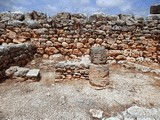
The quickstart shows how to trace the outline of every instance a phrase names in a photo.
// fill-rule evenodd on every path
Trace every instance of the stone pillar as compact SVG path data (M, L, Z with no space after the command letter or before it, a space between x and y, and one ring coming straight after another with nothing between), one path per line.
M160 40L159 43L157 47L157 60L160 64Z
M103 47L92 47L90 53L91 63L89 69L89 81L91 85L98 87L104 87L109 84L109 65L107 63L107 56L106 49Z
M160 14L160 5L152 5L150 8L150 14Z
M92 47L91 50L90 54L91 60L92 63L97 64L106 64L107 58L106 49L103 47Z

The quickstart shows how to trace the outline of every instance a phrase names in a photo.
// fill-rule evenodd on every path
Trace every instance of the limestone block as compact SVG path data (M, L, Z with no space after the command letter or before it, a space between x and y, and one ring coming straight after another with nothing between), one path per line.
M122 55L122 51L118 50L109 50L109 56L114 57L119 56L117 55Z
M89 111L92 115L93 118L98 118L99 119L103 117L103 111L101 110L94 109L90 109L90 111Z
M127 58L123 55L118 55L116 58L116 60L125 60Z
M31 69L31 71L30 69L26 75L26 77L31 78L29 79L39 80L40 78L40 69Z
M17 70L14 74L13 76L18 77L25 77L27 73L29 70L28 68L19 67L18 69L17 67Z
M77 48L83 48L84 44L79 42L77 44Z
M95 64L105 64L107 60L107 58L106 49L104 47L100 47L96 46L94 47L92 47L90 52L91 62Z
M109 85L109 77L108 79L109 75L109 66L107 65L100 65L90 64L89 73L89 81L91 85L99 87L105 87L108 83Z
M13 74L17 71L18 67L19 66L13 66L11 67L5 71L6 76L11 77L12 77Z
M53 47L47 47L45 50L46 54L52 55L58 53L59 51L57 48Z

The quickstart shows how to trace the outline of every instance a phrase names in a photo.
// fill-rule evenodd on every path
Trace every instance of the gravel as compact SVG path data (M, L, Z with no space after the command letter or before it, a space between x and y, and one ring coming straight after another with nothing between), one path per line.
M154 76L149 74L145 74L131 70L128 70L122 67L116 65L110 67L110 83L106 89L100 90L96 90L89 84L87 80L71 81L67 81L60 83L54 83L54 71L43 71L42 77L41 81L37 82L24 82L20 83L13 80L7 80L0 84L0 119L3 120L9 119L7 120L95 120L89 112L90 109L102 110L104 119L114 116L124 111L128 108L134 105L140 106L144 106L147 108L153 108L157 109L160 108L160 100L159 102L160 94L160 86L156 86Z

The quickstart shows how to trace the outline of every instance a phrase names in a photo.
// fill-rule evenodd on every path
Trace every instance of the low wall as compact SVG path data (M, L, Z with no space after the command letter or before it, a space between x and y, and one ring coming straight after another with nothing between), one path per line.
M33 44L37 46L37 53L43 55L46 59L51 55L55 54L60 53L68 58L73 58L78 57L84 55L88 55L92 46L97 45L103 46L109 51L109 55L108 60L113 60L120 61L118 60L139 61L151 60L157 62L159 57L158 56L159 52L158 46L160 39L160 14L152 15L147 16L146 18L133 16L134 15L123 15L125 14L114 15L94 14L90 16L80 14L60 13L52 17L48 17L44 14L33 11L32 13L28 13L24 14L20 13L1 13L0 16L0 44L19 43L31 42Z
M58 82L69 79L74 80L72 79L76 80L81 79L89 80L89 69L90 61L89 57L83 57L79 60L75 59L77 60L67 61L62 61L56 64L55 69L56 67L55 74L56 72L55 77L55 82Z
M32 44L16 44L16 45L0 46L0 79L4 78L5 76L5 70L8 68L13 65L22 66L24 65L32 59L36 49L35 48Z

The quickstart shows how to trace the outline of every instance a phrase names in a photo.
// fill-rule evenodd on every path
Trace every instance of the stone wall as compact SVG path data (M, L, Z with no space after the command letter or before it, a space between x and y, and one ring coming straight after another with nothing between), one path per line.
M158 55L158 43L160 40L160 14L150 15L146 18L140 17L136 17L132 15L122 15L124 14L114 15L94 14L90 16L80 14L60 13L52 17L48 17L44 14L33 11L32 13L28 13L24 14L20 13L0 13L0 44L19 43L31 42L37 46L37 53L43 55L43 57L47 58L51 55L55 54L60 53L68 58L75 58L84 55L88 55L92 46L96 44L97 45L103 46L109 51L109 55L108 60L112 60L117 61L122 60L126 60L134 62L136 61L151 60L157 62Z
M58 82L63 81L68 79L73 80L73 79L76 80L82 79L89 80L89 72L90 60L88 56L84 56L86 57L81 57L79 60L77 59L69 61L62 61L56 64L55 69L56 67L55 74L56 72L55 77L55 82Z
M4 78L5 76L5 70L11 66L15 65L19 66L23 66L24 65L33 58L33 56L35 52L35 47L31 44L18 44L14 45L10 45L4 46L0 46L0 79Z

